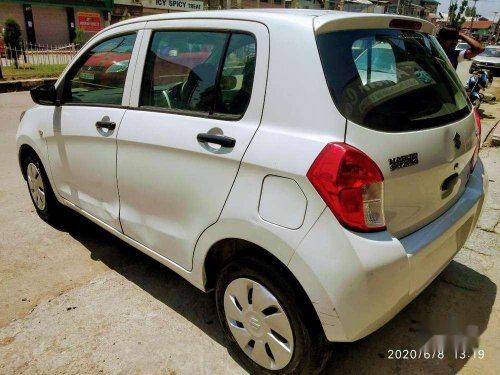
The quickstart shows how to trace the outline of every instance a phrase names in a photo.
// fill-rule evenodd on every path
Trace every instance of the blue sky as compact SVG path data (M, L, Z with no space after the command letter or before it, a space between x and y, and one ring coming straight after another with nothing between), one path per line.
M491 20L493 20L494 15L494 11L500 12L500 0L478 0L476 4L477 13ZM450 5L450 0L436 0L441 3L438 7L438 11L442 13L448 13L449 3ZM472 0L468 0L469 6L473 6L474 2ZM498 13L495 19L496 22L500 17L500 13ZM461 4L462 0L458 0L459 4Z

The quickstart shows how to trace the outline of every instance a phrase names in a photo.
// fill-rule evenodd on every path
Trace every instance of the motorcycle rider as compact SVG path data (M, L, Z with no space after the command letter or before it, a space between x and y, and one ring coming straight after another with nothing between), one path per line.
M485 48L477 41L461 32L456 28L448 26L445 26L438 31L437 38L449 59L453 67L456 69L458 64L466 59L470 59L483 52ZM470 48L466 50L454 50L460 38L469 44Z

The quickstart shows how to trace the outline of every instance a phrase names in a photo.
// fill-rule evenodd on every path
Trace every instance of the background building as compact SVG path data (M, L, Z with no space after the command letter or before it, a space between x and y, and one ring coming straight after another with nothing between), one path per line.
M115 0L113 8L111 12L111 23L115 23L125 19L147 15L176 12L197 11L203 10L207 8L207 5L201 0L184 0L181 2L165 0ZM204 1L208 4L207 0Z
M475 37L480 41L485 40L489 37L490 33L493 33L493 30L489 31L492 27L493 22L489 20L485 19L473 20L472 19L464 22L460 27Z
M345 11L352 12L375 13L383 14L385 9L384 5L377 5L377 1L363 0L344 0L344 4L342 9Z
M50 45L68 45L74 41L78 30L82 31L81 35L83 43L100 30L110 24L130 18L153 14L223 9L279 8L324 9L377 13L389 13L416 16L436 23L440 20L436 14L439 2L435 0L185 0L181 1L163 0L0 0L0 28L8 17L12 17L17 20L21 27L23 40L29 44ZM474 32L479 34L486 33L481 24L474 25Z
M207 9L238 9L261 8L284 8L287 0L206 0L207 5Z
M146 15L163 13L193 11L207 9L210 0L185 0L181 2L164 0L36 0L0 0L0 25L3 25L7 18L12 17L18 22L22 30L22 37L24 41L31 44L48 45L67 45L74 41L78 29L83 32L83 41L87 40L93 35L108 25L126 19ZM284 4L284 0L278 0ZM267 0L276 2L277 0Z
M178 3L165 0L115 0L111 18L113 23L127 18L162 13L168 13L205 10L232 9L267 8L287 8L292 7L292 2L296 3L297 7L307 9L321 9L320 0L198 0L189 0Z
M76 30L82 30L85 41L108 24L108 12L113 8L113 0L33 0L29 1L23 0L0 0L0 28L2 28L6 19L12 17L18 22L22 30L22 40L30 44L51 45L66 45L72 42L76 36Z

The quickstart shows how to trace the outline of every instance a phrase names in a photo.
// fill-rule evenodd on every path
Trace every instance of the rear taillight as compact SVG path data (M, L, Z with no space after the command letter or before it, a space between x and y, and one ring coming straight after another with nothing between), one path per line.
M481 134L481 122L479 113L477 109L474 109L475 118L476 124L476 136L480 138Z
M357 231L367 232L385 230L385 221L383 209L383 176L377 165L365 154L359 150L344 143L329 143L320 153L308 171L307 177L336 217L344 227Z
M479 152L481 140L481 123L480 116L477 110L478 109L474 109L475 118L476 126L475 134L477 139L476 141L477 141L472 160L471 161L471 171L473 170L476 164L479 157Z

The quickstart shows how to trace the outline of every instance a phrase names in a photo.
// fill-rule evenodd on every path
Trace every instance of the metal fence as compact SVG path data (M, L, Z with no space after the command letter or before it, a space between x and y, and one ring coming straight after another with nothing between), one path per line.
M64 68L74 57L79 49L73 44L63 46L35 45L27 43L17 47L13 47L8 45L0 46L0 65L5 79L13 79L33 77L57 77Z

